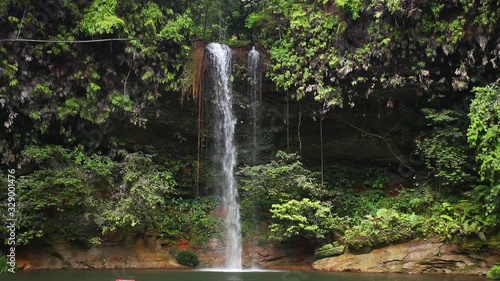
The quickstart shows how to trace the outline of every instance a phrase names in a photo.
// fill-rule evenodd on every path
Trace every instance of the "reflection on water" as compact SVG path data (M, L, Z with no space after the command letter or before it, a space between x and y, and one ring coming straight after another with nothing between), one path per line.
M230 275L226 277L229 277L225 280L230 281L243 281L243 279L239 274L235 273L232 273L235 275Z
M264 269L258 268L254 267L256 268L237 269L217 268L204 268L198 269L195 271L202 272L222 272L220 273L229 272L245 273L250 272L261 272L265 273L276 272L290 272L286 270Z
M126 269L116 269L111 271L113 277L108 280L110 281L114 281L118 279L123 280L135 280L135 276L129 274Z
M305 271L238 271L226 272L211 270L130 270L64 270L42 271L30 271L0 275L0 281L114 281L121 278L130 279L134 279L137 281L486 281L486 279L481 277L463 276L426 275L386 274L335 273L327 272Z

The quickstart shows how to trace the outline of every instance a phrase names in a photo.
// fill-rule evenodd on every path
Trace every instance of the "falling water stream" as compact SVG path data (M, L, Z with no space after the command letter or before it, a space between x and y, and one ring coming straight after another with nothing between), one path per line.
M259 119L260 95L262 80L262 72L261 68L260 55L258 51L253 46L248 55L248 65L249 87L249 95L251 106L251 113L250 120L251 126L250 130L251 152L251 164L256 166L257 162L258 152L257 134Z
M209 80L210 90L213 94L214 104L215 142L221 163L223 175L222 190L225 217L226 235L226 256L225 269L242 269L242 264L241 228L237 186L235 178L236 154L236 148L234 138L236 119L234 115L232 101L232 91L230 78L231 72L231 49L225 45L216 43L207 44L207 56L209 71Z

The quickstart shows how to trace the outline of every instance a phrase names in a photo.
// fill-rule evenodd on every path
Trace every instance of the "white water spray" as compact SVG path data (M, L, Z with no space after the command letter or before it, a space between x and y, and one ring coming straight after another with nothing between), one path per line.
M251 130L250 136L251 146L251 161L253 166L257 164L258 151L257 134L259 119L260 95L262 80L262 74L260 58L260 53L253 46L248 55L248 74L250 79L249 84L249 96L251 104L251 114L250 118L251 126L250 130Z
M231 50L228 46L216 43L207 44L207 56L209 69L210 89L213 93L214 100L214 104L215 142L220 159L223 172L222 190L225 218L226 234L226 257L225 268L238 270L242 268L242 256L241 233L240 214L238 200L238 192L235 178L236 154L236 148L234 138L236 119L233 112L232 97L232 91L230 78L231 72Z

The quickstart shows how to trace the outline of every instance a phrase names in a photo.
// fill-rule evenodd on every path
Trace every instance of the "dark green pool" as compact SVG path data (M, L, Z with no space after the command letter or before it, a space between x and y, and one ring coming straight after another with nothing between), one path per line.
M55 270L53 271L29 271L0 275L0 281L7 281L114 281L117 279L134 279L137 281L328 281L439 281L468 281L487 280L481 277L459 276L425 275L385 274L334 273L326 272L303 271L261 272L226 272L179 270Z

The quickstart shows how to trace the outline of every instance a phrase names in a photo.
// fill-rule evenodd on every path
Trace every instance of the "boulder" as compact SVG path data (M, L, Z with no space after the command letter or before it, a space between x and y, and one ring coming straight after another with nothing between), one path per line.
M480 255L461 253L457 245L447 243L436 240L419 240L400 244L388 246L384 248L374 250L369 253L359 254L346 253L340 256L325 258L314 262L312 266L314 270L335 271L370 272L420 273L438 273L455 274L484 275L491 266L500 259L498 251L486 253Z

